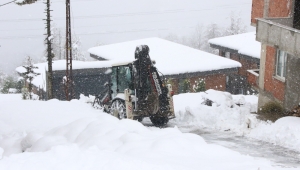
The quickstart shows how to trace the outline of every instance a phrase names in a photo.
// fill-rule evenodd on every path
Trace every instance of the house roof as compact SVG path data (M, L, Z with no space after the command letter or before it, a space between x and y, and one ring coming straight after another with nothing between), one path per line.
M143 39L101 46L91 48L87 51L91 54L95 55L104 59L116 61L120 62L127 61L133 61L136 47L142 45L148 45L150 49L149 56L150 54L151 59L156 61L156 66L162 73L166 75L170 75L184 73L188 73L210 71L224 69L241 67L241 64L239 62L235 61L212 54L195 49L166 40L158 38L146 38L148 39Z
M255 32L248 32L250 33L246 33L228 36L211 39L209 41L210 44L213 45L219 46L235 50L239 53L243 55L244 55L260 59L261 45L261 43L255 40L256 34Z

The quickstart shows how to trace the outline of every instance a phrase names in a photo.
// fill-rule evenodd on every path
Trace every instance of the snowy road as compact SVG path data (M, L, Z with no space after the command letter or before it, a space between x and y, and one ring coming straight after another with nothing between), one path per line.
M186 126L176 125L175 121L170 121L167 127L171 127L178 126L179 130L185 133L191 133L196 134L204 138L207 143L223 146L230 149L238 152L244 155L249 155L255 157L266 159L272 162L272 165L276 167L291 168L300 168L300 153L290 150L280 146L278 146L265 142L247 138L242 136L239 136L229 131L220 132L218 131L211 131L207 129L201 129L197 127L193 126ZM153 126L150 120L144 119L143 122L144 125L149 127Z
M228 131L224 132L214 132L201 129L196 129L192 127L178 127L182 132L186 132L193 133L199 135L204 138L207 143L211 143L215 144L220 145L233 150L245 155L251 155L249 156L264 158L271 161L273 166L283 167L288 168L300 168L300 153L278 146L269 143L256 140L247 138L242 136L238 136L235 134Z

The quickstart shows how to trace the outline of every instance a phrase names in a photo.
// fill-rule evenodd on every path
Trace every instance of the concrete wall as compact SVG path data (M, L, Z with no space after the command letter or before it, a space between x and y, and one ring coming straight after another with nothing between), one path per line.
M266 44L270 46L275 46L281 50L285 51L294 56L299 56L300 52L300 47L299 49L300 43L300 34L299 30L286 26L267 20L263 19L259 19L257 23L256 32L257 30L256 39L256 40L264 44Z
M299 57L294 57L289 55L287 59L287 68L286 82L285 95L285 99L284 108L287 110L289 110L293 108L299 104L300 100L300 61Z

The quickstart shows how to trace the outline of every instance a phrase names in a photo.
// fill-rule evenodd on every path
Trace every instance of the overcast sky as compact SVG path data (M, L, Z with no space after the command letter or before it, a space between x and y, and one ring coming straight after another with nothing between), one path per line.
M250 24L251 7L252 0L108 0L71 0L72 31L81 38L82 46L82 50L85 51L89 48L101 43L106 44L151 37L164 37L171 33L180 36L185 36L190 35L198 24L206 25L212 23L216 23L221 26L227 27L229 24L229 16L232 11L239 14L247 27L248 31L256 30ZM45 46L43 45L44 33L45 5L42 0L34 4L25 6L18 6L13 3L0 7L0 69L11 73L15 67L19 66L24 58L29 55L35 58L41 58L44 54ZM52 24L65 31L65 0L51 0L51 5L53 20ZM10 1L12 0L0 0L0 5Z

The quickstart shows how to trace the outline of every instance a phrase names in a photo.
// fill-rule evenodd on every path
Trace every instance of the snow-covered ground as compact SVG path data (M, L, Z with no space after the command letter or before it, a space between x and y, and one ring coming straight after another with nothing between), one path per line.
M218 145L206 143L204 139L200 136L189 133L182 133L176 126L189 125L196 127L204 127L216 130L229 130L236 133L282 145L299 151L299 141L300 119L291 117L283 118L274 123L268 123L257 120L254 114L250 114L251 109L257 108L257 98L253 96L232 96L228 94L210 90L205 93L182 94L174 96L174 102L177 118L170 122L171 127L161 129L153 127L147 127L136 121L128 120L119 120L107 114L93 108L82 100L74 100L70 102L54 100L46 101L22 101L20 95L14 94L4 95L0 93L0 169L132 169L165 169L180 170L185 169L189 170L198 169L254 169L285 169L280 167L272 167L269 160L244 155ZM215 102L211 107L201 104L204 97ZM233 103L244 104L240 108Z
M258 109L257 108L258 97L251 95L244 96L242 95L232 95L228 93L211 90L209 90L204 93L194 93L182 94L174 96L174 104L177 115L177 119L175 119L176 124L187 125L191 127L206 128L219 131L231 131L237 134L278 145L300 152L300 118L296 117L285 117L280 119L273 123L260 120L256 118L256 114L250 114ZM212 106L212 107L201 104L205 98L215 101ZM237 103L244 104L239 107L232 103ZM229 107L233 105L233 108Z

